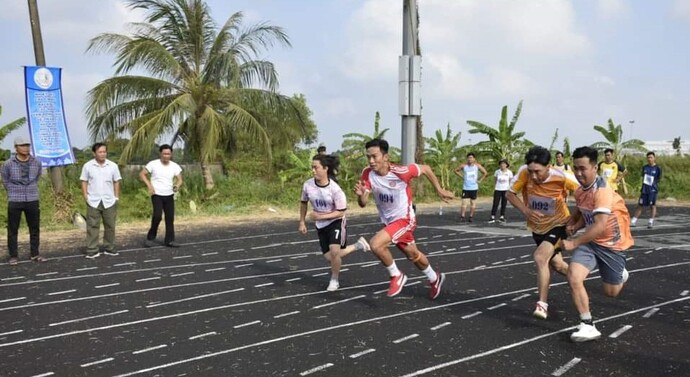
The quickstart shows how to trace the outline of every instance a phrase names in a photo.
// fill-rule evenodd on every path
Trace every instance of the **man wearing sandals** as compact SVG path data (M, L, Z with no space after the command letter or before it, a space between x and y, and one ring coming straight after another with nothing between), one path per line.
M25 215L30 235L30 250L31 260L35 262L43 262L47 260L39 255L40 233L40 216L38 182L42 172L42 164L30 154L31 148L31 141L25 137L17 137L14 141L16 154L4 163L0 172L4 186L7 192L8 200L8 225L7 230L9 258L9 265L18 265L18 232L22 211Z

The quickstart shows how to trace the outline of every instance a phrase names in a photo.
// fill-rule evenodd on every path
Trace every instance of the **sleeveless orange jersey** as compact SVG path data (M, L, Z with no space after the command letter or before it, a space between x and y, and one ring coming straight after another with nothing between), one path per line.
M598 214L603 214L607 216L606 231L592 242L614 251L624 251L635 244L630 232L630 217L624 199L609 186L604 177L599 176L591 186L587 188L581 187L575 192L576 204L584 219L587 227L591 226L594 222L594 216Z
M566 197L567 191L575 191L579 186L577 180L571 175L555 169L549 169L549 174L546 180L541 183L534 182L529 176L527 165L522 165L518 171L511 185L510 190L514 193L522 192L523 203L530 208L540 212L545 215L537 224L528 219L527 224L528 228L533 232L539 234L544 234L555 227L565 225L568 221L570 217L570 213L564 198Z

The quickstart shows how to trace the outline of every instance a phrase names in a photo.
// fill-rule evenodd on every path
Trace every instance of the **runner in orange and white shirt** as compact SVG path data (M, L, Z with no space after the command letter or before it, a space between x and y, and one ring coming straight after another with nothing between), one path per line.
M443 201L448 201L453 198L453 193L443 189L436 176L428 165L411 164L406 166L395 165L389 161L388 148L388 142L382 139L374 139L366 143L366 155L370 166L363 170L360 180L355 186L355 193L358 197L358 204L362 207L366 207L370 195L373 195L381 220L385 225L384 229L377 232L369 242L372 251L387 269L391 278L388 294L389 298L399 294L407 280L407 276L399 270L391 254L388 246L392 241L427 277L431 286L430 295L432 300L438 297L446 274L436 272L430 265L428 259L416 246L414 236L416 225L415 213L412 207L413 199L411 180L423 174L431 183Z
M584 281L592 270L598 268L603 284L604 294L614 298L619 294L628 278L628 272L626 268L626 252L634 243L630 230L630 216L623 198L615 192L606 179L597 175L597 164L598 154L596 150L590 147L576 148L573 154L575 175L582 186L575 192L577 209L566 227L570 236L582 228L586 229L582 235L571 240L565 240L562 247L566 250L574 250L568 273L568 281L571 288L573 301L579 313L581 322L577 331L571 334L571 341L582 342L597 339L602 335L595 327L589 306L589 297L584 285Z
M538 318L544 319L548 318L548 296L550 280L550 266L557 272L563 275L567 275L568 265L564 262L560 252L561 241L567 238L565 226L571 216L565 201L565 193L569 190L575 190L579 185L573 176L552 168L550 164L551 156L548 150L538 145L530 149L525 156L525 163L517 172L507 196L512 205L522 212L526 219L537 247L534 252L533 256L537 270L537 282L539 297L533 315ZM522 202L516 195L522 191Z

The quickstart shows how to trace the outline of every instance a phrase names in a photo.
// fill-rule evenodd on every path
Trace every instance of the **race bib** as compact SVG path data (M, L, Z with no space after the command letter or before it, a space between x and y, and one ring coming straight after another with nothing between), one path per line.
M610 178L613 174L613 169L603 169L603 176L607 178Z
M530 195L528 198L529 203L529 207L533 210L538 211L546 215L551 215L551 216L555 214L556 206L556 200L553 198L534 196Z
M644 184L650 186L652 186L654 182L654 176L646 174L645 173L643 180Z
M498 181L499 183L503 184L508 183L509 180L507 176L499 176Z
M466 180L469 181L475 181L477 178L477 172L473 171L467 173L467 177Z

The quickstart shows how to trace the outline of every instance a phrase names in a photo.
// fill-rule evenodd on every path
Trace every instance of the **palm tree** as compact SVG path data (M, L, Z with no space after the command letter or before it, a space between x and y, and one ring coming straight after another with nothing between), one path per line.
M18 128L26 123L26 119L25 117L21 117L12 121L11 122L0 127L0 141L4 140L9 134ZM0 106L0 117L2 114L2 106Z
M493 128L483 123L470 120L466 122L472 127L468 132L472 134L482 134L487 136L489 140L479 142L474 146L476 153L490 158L496 161L503 159L507 160L511 163L518 161L521 157L533 143L524 138L525 132L515 132L515 127L521 113L522 105L522 101L520 101L514 114L512 120L508 124L507 115L508 109L507 105L502 108L501 117L499 123L498 128Z
M146 22L131 24L131 35L105 33L91 39L87 51L112 53L116 55L115 76L101 82L89 92L87 106L90 136L94 140L126 135L130 140L123 152L120 162L124 163L132 156L150 149L161 136L172 136L171 144L181 140L185 145L185 149L200 162L206 189L215 187L208 163L215 161L232 139L240 135L248 135L264 147L269 166L272 159L271 140L260 120L258 109L268 108L279 114L296 113L289 98L276 92L278 85L277 73L272 62L257 58L260 53L276 45L290 46L289 39L282 28L264 23L257 24L242 30L243 13L235 13L219 28L212 19L208 6L201 0L128 0L128 7L145 11ZM132 71L146 72L150 75L137 75Z
M623 159L625 150L631 151L631 150L635 151L646 152L647 150L644 146L644 141L637 139L623 140L623 129L621 125L615 125L612 119L609 119L606 129L605 127L598 125L594 125L593 128L604 136L606 141L597 142L591 145L591 147L601 151L610 148L614 150L614 155L618 158Z
M435 130L435 138L425 138L426 143L430 146L426 150L428 163L439 172L440 182L444 189L451 188L450 181L459 149L459 144L461 136L461 132L453 134L448 123L445 135L439 130Z
M374 131L372 135L362 134L364 133L348 133L343 135L344 140L341 145L344 153L349 157L356 159L364 155L364 145L371 140L378 138L382 139L385 138L385 134L389 131L390 128L380 129L380 115L378 111L375 114L374 127Z

